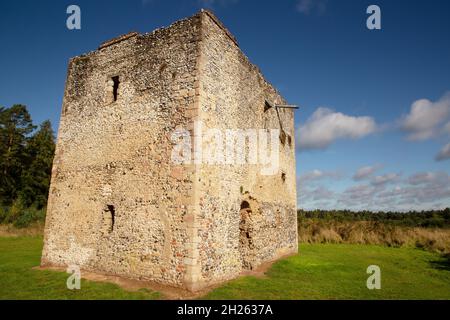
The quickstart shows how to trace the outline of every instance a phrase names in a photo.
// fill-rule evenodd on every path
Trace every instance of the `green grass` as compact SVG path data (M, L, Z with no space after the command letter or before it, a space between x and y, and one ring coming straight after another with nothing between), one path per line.
M275 263L264 278L246 277L234 280L208 294L206 298L211 299L450 299L450 267L447 262L437 254L412 248L395 248L367 245L325 244L315 244L313 245L301 245L299 249L300 254ZM367 268L371 264L381 267L381 290L367 290L366 281L369 275L365 273Z
M446 260L434 253L412 248L393 248L365 245L316 244L300 246L300 254L275 263L265 277L259 278L248 276L231 281L206 295L205 299L450 299L450 266ZM156 299L161 298L160 294L146 290L135 292L128 292L112 284L81 280L81 290L70 291L66 287L67 274L62 272L35 270L31 268L39 265L42 246L42 237L23 237L19 238L0 238L0 299ZM372 264L381 266L382 290L367 290L366 285L366 267Z
M40 259L42 248L42 237L22 237L20 238L0 238L0 299L114 299L156 299L160 297L159 293L142 290L135 292L128 292L113 284L81 280L81 290L68 290L66 286L66 281L69 275L62 272L36 270L32 269L40 264Z

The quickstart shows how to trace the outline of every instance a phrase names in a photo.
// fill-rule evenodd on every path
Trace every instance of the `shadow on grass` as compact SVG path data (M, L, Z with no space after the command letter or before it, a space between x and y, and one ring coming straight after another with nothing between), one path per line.
M447 254L442 256L437 260L429 262L431 264L433 268L440 270L443 270L450 271L450 253Z

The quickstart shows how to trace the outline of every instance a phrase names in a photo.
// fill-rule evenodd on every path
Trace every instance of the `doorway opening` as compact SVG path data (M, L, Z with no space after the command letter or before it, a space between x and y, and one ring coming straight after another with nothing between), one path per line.
M252 259L253 247L254 249L253 240L252 230L251 223L251 217L253 212L249 202L247 201L242 201L240 208L240 219L239 228L240 232L239 239L239 251L241 256L242 264L242 268L248 270L253 269Z

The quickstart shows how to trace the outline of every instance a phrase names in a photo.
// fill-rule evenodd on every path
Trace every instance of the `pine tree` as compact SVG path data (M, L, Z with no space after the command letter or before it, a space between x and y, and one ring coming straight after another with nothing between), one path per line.
M16 197L21 187L21 177L26 157L25 149L29 134L34 130L31 117L27 110L26 106L22 105L14 105L10 108L0 108L0 203L6 205L10 205Z
M25 206L29 207L29 206L33 205L38 209L40 209L46 205L50 181L52 164L55 148L55 140L50 121L47 120L42 123L39 130L30 138L25 149L25 152L27 156L27 163L22 173L22 177L21 181L22 187L19 195Z

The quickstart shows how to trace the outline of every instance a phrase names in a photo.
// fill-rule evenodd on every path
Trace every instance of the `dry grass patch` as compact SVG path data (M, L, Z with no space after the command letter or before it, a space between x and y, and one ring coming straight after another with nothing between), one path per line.
M450 229L436 228L431 228L409 227L390 225L382 223L370 221L324 221L309 219L301 219L299 222L299 241L302 243L338 243L383 245L395 247L400 247L405 246L423 248L432 251L446 254L450 253Z
M26 228L17 228L15 227L11 224L0 224L0 237L13 237L34 236L38 236L43 235L44 231L44 223L38 221Z

